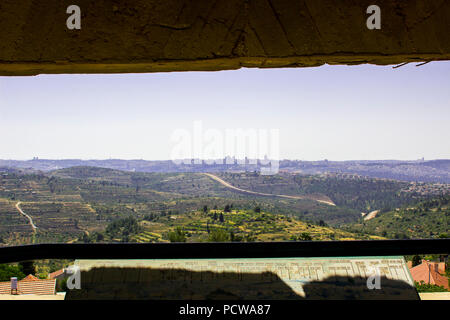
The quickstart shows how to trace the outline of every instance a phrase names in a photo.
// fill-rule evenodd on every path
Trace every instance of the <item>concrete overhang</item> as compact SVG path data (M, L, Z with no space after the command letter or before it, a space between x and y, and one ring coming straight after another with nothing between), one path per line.
M450 0L412 0L404 1L382 0L149 0L114 1L110 0L1 0L0 5L0 75L14 76L65 73L119 73L226 70L247 67L269 68L318 66L326 63L349 65L366 63L384 65L418 61L450 60ZM68 30L66 21L70 15L65 11L73 3L81 8L81 29ZM381 11L381 29L367 29L366 22L370 15L366 9L371 5L377 5Z

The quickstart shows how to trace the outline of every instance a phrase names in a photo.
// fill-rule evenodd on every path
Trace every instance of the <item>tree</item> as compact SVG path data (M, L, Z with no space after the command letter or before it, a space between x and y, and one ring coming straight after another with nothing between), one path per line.
M186 232L180 227L176 227L176 229L168 234L169 241L172 242L186 242Z
M85 243L90 243L91 241L90 237L85 233L83 233L82 238L82 242Z
M0 264L0 281L10 281L11 276L12 277L17 277L19 280L25 277L24 273L19 265Z
M256 213L260 213L261 212L261 208L258 206L257 205L254 209L255 214Z
M229 235L225 230L221 229L214 229L210 234L208 240L210 242L225 242L229 241Z
M224 221L224 217L222 213L220 213L219 220L222 224Z
M243 240L242 236L236 235L235 235L233 231L230 231L229 238L231 242L241 242Z
M245 241L248 242L252 242L256 241L256 237L251 233L249 233L245 235Z
M34 275L36 272L35 268L34 263L33 261L21 261L23 262L19 262L19 267L25 275L29 275L30 274Z
M224 209L224 212L231 212L231 208L230 205L226 205Z
M124 231L121 237L121 242L125 242L124 243L130 242L129 234L125 231Z
M207 213L208 212L208 208L207 205L204 205L203 210L204 213Z
M303 241L311 241L312 239L312 238L309 233L305 232L304 232L299 235L299 239Z
M96 233L95 236L96 241L99 242L104 240L104 237L102 233Z
M422 260L420 256L416 255L414 257L413 255L412 262L412 267L414 267L421 264L421 260Z
M150 221L154 221L152 220L156 219L156 215L152 213L145 215L143 219L143 220Z

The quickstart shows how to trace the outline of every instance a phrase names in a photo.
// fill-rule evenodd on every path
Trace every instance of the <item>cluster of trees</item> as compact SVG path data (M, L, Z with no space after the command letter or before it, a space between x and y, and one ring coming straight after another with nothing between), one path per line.
M113 221L109 223L106 229L106 234L112 238L116 237L116 236L136 234L142 231L141 227L139 225L138 221L132 216L129 217L120 219Z
M233 231L229 231L225 229L219 228L215 228L209 232L207 242L244 242L242 241L250 242L255 241L256 238L251 234L248 234L244 236L236 235ZM170 242L186 242L188 234L182 227L176 227L175 230L168 233L168 238Z
M302 233L296 236L297 235L292 235L290 239L290 240L295 241L311 241L313 240L311 235L307 232L302 232Z
M162 210L159 214L155 213L151 213L144 215L143 220L150 221L154 221L158 219L158 218L165 217L172 215L177 215L181 213L177 210L166 210L168 211Z
M219 222L223 223L224 221L224 217L222 211L218 216L217 212L214 212L213 216L212 214L212 219L215 221L219 220Z
M177 227L175 230L168 233L168 238L170 242L186 242L186 238L187 234L182 227Z
M157 219L160 215L158 215L154 213L149 213L151 214L146 214L143 218L143 220L148 221L153 221Z
M434 199L430 199L422 202L417 205L417 210L420 211L427 211L433 208L438 208L436 209L441 210L443 206L448 206L448 205L450 201L450 196L442 196Z
M411 193L399 192L409 184L407 183L398 181L375 179L370 179L361 177L355 178L329 177L302 176L298 175L294 179L300 187L301 192L307 194L312 194L317 193L324 194L331 198L337 205L355 209L365 213L368 210L381 210L385 211L408 204L413 203L417 201L417 196Z
M80 241L85 243L100 242L107 240L110 242L116 239L120 239L121 242L129 242L132 235L142 232L142 228L139 224L137 220L133 216L129 216L129 217L118 219L111 222L106 226L105 232L94 232L90 234L84 233L79 237Z
M25 275L23 271L19 265L0 264L0 281L9 281L11 277L16 277L19 279L21 279L25 277Z
M13 277L17 277L19 281L29 274L33 274L32 275L36 274L36 270L33 262L31 261L25 261L17 264L18 265L12 264L0 264L0 281L8 281Z
M219 214L216 213L218 212L214 212L212 215L212 219L215 221L219 220L219 222L223 223L224 221L224 216L222 212ZM231 212L233 208L233 204L230 205L226 204L223 210L224 213L229 213ZM255 206L253 210L256 213L261 213L261 209L259 206ZM209 211L207 206L205 205L202 210L204 213L208 213ZM215 206L214 209L217 210L217 206Z
M235 234L233 231L228 231L224 229L219 228L212 230L209 234L208 241L211 242L252 242L256 240L255 236L254 235L250 233L243 236Z

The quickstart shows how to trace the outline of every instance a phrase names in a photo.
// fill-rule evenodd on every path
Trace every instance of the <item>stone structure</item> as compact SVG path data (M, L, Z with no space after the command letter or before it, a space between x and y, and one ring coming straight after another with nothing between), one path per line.
M450 60L450 2L445 0L417 0L403 1L385 0L369 1L339 0L131 0L126 2L105 0L48 0L1 0L0 5L0 75L34 75L42 73L106 73L217 70L237 69L243 67L306 67L326 64L354 64L369 63L382 65L418 61ZM65 24L70 14L66 13L67 7L74 4L81 8L81 30L69 30ZM366 23L369 16L366 9L373 4L379 5L381 12L381 29L368 30Z
M419 299L403 257L337 257L335 258L286 258L220 259L164 259L142 260L76 260L81 272L81 290L68 290L66 299L210 299L214 300L229 299L247 300L278 299ZM378 287L375 278L377 274L379 278ZM368 282L376 286L368 288Z

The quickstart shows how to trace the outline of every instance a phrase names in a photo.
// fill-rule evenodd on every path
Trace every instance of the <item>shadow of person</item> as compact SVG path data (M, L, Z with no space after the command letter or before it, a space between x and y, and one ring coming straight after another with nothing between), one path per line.
M314 300L321 300L325 299L336 300L418 300L419 297L415 288L403 281L389 279L384 276L380 277L379 285L380 285L379 289L369 289L367 285L367 278L359 277L350 277L332 276L319 281L313 281L306 284L302 287L305 293L305 299Z
M303 284L304 295L297 293L293 289L274 273L270 272L256 273L193 271L182 269L121 268L117 267L97 267L81 273L81 290L68 290L66 294L66 300L100 300L104 299L131 300L288 300L299 300L310 299L314 300L331 299L343 300L348 299L418 299L418 295L414 288L402 281L392 280L381 277L381 290L368 290L365 278L332 277L326 278L321 281L314 281Z

